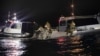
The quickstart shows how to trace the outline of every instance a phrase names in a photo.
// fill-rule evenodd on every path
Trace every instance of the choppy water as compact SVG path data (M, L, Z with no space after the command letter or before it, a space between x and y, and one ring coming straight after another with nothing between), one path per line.
M69 48L65 48L69 46L67 45L60 44L56 41L58 40L35 40L23 38L1 38L0 41L0 56L66 56L69 53L65 53L67 52L61 54L60 55L61 51L65 51ZM63 44L64 43L67 41L69 40L63 40L65 41L61 40ZM90 52L95 53L93 51L89 50L88 49L89 54ZM91 56L96 56L94 55L93 55ZM67 54L65 55L63 54ZM69 56L71 56L70 54ZM86 56L85 54L84 56ZM99 54L98 56L100 56Z

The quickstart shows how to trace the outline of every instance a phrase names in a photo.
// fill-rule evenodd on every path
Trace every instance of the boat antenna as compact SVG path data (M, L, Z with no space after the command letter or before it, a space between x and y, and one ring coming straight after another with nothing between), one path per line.
M8 13L8 22L10 19L11 15L10 14L10 10Z
M10 19L10 11L8 11L8 18L5 22L7 23Z
M8 19L10 19L10 10L8 13Z
M72 0L71 5L72 13L71 11L71 16L75 16L74 9L74 0Z

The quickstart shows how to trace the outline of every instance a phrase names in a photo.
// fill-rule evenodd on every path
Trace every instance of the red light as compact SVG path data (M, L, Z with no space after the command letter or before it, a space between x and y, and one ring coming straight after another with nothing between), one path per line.
M59 37L57 40L57 44L61 45L65 43L66 39L63 37Z
M64 37L60 37L59 39L58 37L58 42L62 42L66 40L65 39Z

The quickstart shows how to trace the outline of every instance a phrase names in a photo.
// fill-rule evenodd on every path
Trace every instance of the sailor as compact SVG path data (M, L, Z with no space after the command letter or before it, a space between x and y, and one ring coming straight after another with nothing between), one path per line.
M36 31L33 36L33 38L42 39L43 37L43 35L44 29L41 25Z
M72 22L68 24L66 31L67 31L67 32L68 37L70 33L70 36L72 36L74 31L76 30L76 26L74 21L70 21Z
M44 26L48 34L47 33L47 38L50 38L52 32L50 23L48 22L46 22L45 26Z

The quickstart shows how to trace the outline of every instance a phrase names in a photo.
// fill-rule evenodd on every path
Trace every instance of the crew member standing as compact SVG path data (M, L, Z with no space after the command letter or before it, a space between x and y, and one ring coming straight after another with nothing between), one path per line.
M68 24L67 29L67 35L70 36L68 35L72 36L73 35L73 31L77 30L76 29L76 26L74 22L75 21L70 21L72 22Z

